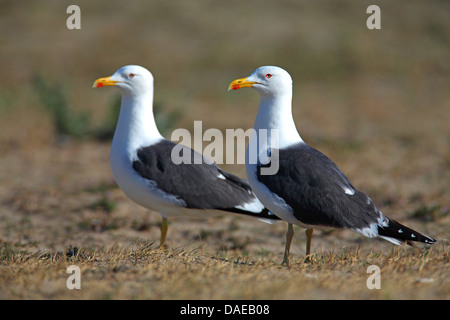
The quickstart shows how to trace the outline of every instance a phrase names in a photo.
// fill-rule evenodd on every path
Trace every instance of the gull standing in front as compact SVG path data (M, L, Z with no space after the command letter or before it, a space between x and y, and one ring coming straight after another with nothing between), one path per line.
M257 69L247 78L237 79L230 83L229 90L235 90L246 87L251 87L257 90L261 97L258 111L254 125L254 131L247 148L246 169L249 182L254 192L266 208L288 223L288 228L283 263L289 265L289 252L293 234L293 224L306 228L305 232L307 237L306 250L307 260L309 256L313 227L348 228L370 238L380 237L398 245L405 241L410 245L413 241L434 244L436 240L406 227L382 214L367 195L357 190L339 168L326 156L303 141L296 128L292 114L292 78L284 69L273 66L264 66ZM271 161L278 161L277 165L278 171L274 174L264 174L262 170L271 164L261 161L263 156L272 155ZM268 136L272 132L278 132L278 138L260 139L261 132ZM249 154L250 146L258 145L256 156ZM276 141L276 145L269 142ZM256 161L249 160L256 157Z
M163 218L161 228L161 246L165 243L168 226L168 216L187 215L207 216L210 209L241 214L254 217L269 223L280 219L265 208L253 193L248 182L221 169L200 154L189 148L163 138L156 125L153 112L153 75L145 68L135 65L129 65L121 68L111 76L97 79L92 87L116 86L122 94L120 113L113 139L110 154L110 164L115 181L125 194L132 200L142 206L159 212ZM175 145L178 154L189 155L190 163L174 163L172 158Z

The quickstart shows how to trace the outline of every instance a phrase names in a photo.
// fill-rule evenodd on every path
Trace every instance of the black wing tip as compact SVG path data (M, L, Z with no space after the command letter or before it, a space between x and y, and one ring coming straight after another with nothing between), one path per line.
M281 220L281 218L280 218L273 213L269 210L266 208L264 208L260 213L260 215L264 218L274 220Z
M432 245L437 243L437 240L431 237L422 234L403 225L392 219L388 219L388 226L384 227L379 226L378 231L379 235L382 236L398 240L403 241L411 245L412 242L420 242Z
M280 218L271 212L266 208L263 208L261 211L257 212L242 209L234 207L232 208L218 209L220 210L250 216L256 218L272 220L276 221L281 220Z
M432 245L437 243L439 241L431 237L425 235L421 235L426 239L422 242L429 244L433 244Z

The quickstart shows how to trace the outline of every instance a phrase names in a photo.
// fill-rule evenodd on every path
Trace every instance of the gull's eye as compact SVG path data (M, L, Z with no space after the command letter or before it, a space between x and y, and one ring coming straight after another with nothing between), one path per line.
M268 79L270 79L273 75L269 73L264 76Z
M130 79L136 76L136 74L132 73L131 72L128 76Z

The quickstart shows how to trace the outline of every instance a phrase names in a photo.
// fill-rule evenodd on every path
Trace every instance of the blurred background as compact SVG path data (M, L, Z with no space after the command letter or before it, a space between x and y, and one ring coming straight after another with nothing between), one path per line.
M358 188L368 193L387 215L400 219L435 237L447 238L449 222L450 116L450 2L442 0L375 1L381 9L381 30L368 30L366 8L374 1L255 1L180 1L122 1L0 0L0 202L1 242L24 246L47 247L73 244L96 245L106 236L115 241L145 237L159 239L159 215L147 215L123 196L113 183L108 160L110 140L117 117L119 93L114 88L92 89L94 79L112 74L123 65L136 64L149 68L155 78L155 110L161 130L167 138L175 127L192 130L194 120L203 120L203 129L252 128L259 98L253 90L226 92L231 80L249 75L256 68L263 65L277 65L287 70L294 79L294 117L299 131L305 141L326 154L338 164ZM199 233L206 239L210 230L173 224L184 232L169 232L168 237L175 240L195 238ZM67 6L77 4L81 10L81 30L70 30L66 28ZM225 169L245 177L243 165L223 165ZM284 225L274 235L279 253L283 242ZM267 233L259 240L248 240L245 245L261 246L268 237Z

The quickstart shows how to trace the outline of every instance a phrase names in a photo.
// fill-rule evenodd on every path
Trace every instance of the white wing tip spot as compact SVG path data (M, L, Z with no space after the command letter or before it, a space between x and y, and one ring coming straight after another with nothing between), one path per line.
M349 195L353 195L355 194L355 190L347 187L344 187L343 189L345 193Z
M217 177L220 179L226 180L226 177L220 173L219 174Z

